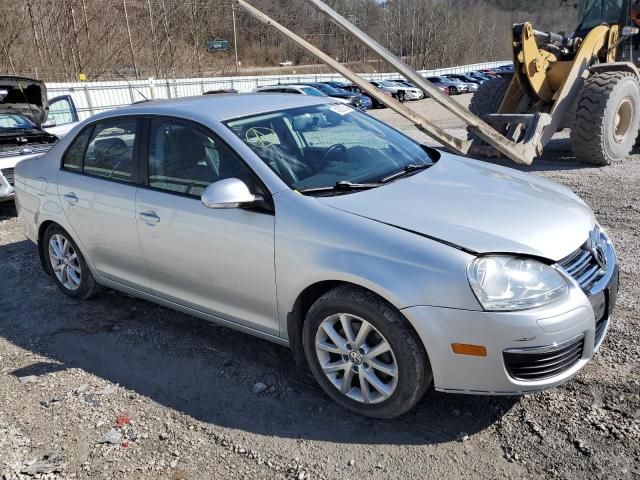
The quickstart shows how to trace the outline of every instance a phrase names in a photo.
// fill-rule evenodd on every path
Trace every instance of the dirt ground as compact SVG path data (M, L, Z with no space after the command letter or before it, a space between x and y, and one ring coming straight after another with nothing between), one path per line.
M566 184L589 203L615 243L621 261L621 283L618 303L607 339L594 360L576 378L558 389L525 397L493 397L450 395L430 391L413 412L393 421L376 421L355 416L335 406L316 385L303 367L296 367L288 349L142 301L109 291L89 301L76 301L64 296L41 270L35 246L24 238L12 203L0 207L0 478L94 479L156 479L283 478L358 479L529 478L606 479L640 478L640 154L606 168L592 168L574 161L566 137L559 136L548 148L545 157L524 170ZM428 100L409 104L460 136L465 132L461 125ZM420 138L418 131L387 109L373 114Z

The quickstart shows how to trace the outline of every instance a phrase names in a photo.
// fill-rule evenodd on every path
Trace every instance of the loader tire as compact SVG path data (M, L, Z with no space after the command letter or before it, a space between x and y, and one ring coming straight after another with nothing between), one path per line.
M578 97L573 128L571 132L571 146L577 160L591 164L603 166L627 157L635 144L640 123L640 84L636 75L629 72L614 71L592 74L586 81Z
M497 113L508 88L511 82L511 77L498 77L490 79L481 84L478 89L473 95L469 107L470 111L481 118L487 115ZM469 132L467 134L469 140L473 140L476 136Z

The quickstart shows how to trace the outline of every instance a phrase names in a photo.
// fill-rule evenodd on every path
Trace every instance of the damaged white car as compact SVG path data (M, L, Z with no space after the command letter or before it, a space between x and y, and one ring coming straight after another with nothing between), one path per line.
M44 154L78 122L78 113L70 96L61 96L48 101L46 87L42 81L20 77L0 76L0 202L12 200L14 196L14 168L19 161Z

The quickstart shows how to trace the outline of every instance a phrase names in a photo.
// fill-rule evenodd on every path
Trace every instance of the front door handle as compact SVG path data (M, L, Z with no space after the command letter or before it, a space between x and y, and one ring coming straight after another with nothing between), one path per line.
M74 192L70 192L66 194L65 193L64 197L67 202L72 205L74 205L78 202L78 198Z
M155 225L160 222L160 218L155 211L151 210L147 210L149 211L141 212L139 214L139 218L149 225L151 226Z

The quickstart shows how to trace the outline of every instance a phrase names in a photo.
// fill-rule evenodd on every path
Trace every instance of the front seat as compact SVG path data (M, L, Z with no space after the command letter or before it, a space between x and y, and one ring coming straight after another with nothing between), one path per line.
M174 132L169 143L170 149L167 156L165 166L165 173L167 176L205 184L207 185L217 180L216 173L206 160L206 151L202 137L191 129L185 128L180 128Z

